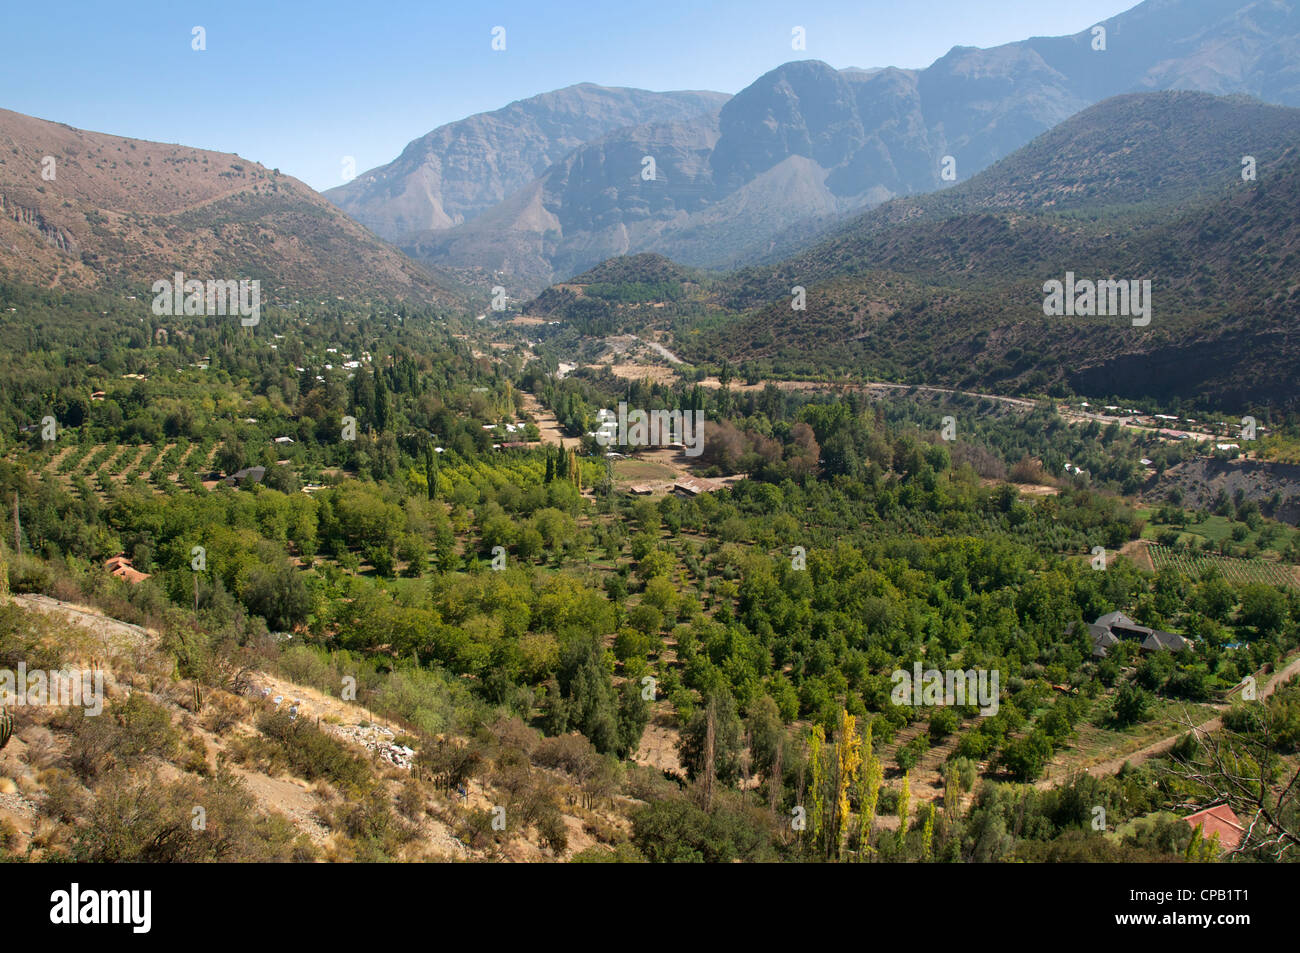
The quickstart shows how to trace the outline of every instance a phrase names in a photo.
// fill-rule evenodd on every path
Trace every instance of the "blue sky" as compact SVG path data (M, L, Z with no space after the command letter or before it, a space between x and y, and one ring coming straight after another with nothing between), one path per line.
M810 3L768 0L672 0L539 3L423 0L365 3L222 0L74 0L57 6L1 0L0 107L93 130L237 153L325 189L341 183L343 156L353 156L358 172L394 159L407 142L439 125L548 90L582 82L656 89L711 89L735 93L764 72L788 60L816 58L836 66L924 67L956 45L987 47L1032 36L1075 33L1134 5L1136 0L865 0ZM791 28L798 24L806 29L807 52L791 50ZM506 50L491 50L491 30L506 27ZM192 27L206 29L206 51L192 50Z

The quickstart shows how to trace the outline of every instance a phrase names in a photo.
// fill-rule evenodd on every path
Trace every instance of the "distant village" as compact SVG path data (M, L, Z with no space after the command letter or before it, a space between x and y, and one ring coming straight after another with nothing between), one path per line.
M1254 435L1246 435L1243 422L1201 421L1193 418L1161 413L1146 413L1136 409L1110 405L1096 406L1086 400L1077 404L1061 405L1059 409L1063 416L1096 420L1101 423L1115 423L1121 426L1152 431L1159 437L1168 441L1214 441L1216 450L1227 451L1240 450L1240 441L1255 439L1267 435L1269 429L1261 424L1254 424Z

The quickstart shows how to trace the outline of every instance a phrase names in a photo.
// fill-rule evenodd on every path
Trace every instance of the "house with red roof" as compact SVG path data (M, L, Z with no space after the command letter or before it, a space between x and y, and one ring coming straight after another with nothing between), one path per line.
M136 584L148 578L149 574L141 572L133 567L129 558L123 555L119 555L107 560L103 567L114 576L123 579L129 583Z
M1204 838L1208 840L1218 833L1220 846L1225 852L1236 849L1245 835L1245 828L1230 807L1224 803L1196 812L1183 819L1194 829L1200 824Z

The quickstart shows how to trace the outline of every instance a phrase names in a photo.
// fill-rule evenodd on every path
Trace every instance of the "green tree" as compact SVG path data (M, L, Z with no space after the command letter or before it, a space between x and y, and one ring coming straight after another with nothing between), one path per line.
M643 696L642 688L638 681L629 679L624 681L619 690L618 701L618 744L615 753L621 758L627 758L638 746L645 729L650 720L651 708L649 700Z
M1120 688L1116 696L1114 707L1116 721L1121 725L1128 726L1144 720L1152 700L1150 695L1134 682L1125 682Z
M682 732L678 745L679 754L690 779L695 780L704 776L708 709L712 706L714 721L714 776L724 785L733 785L740 777L743 726L737 712L734 698L727 690L721 689L706 696L701 708L695 712Z
M584 734L600 753L618 752L620 745L618 704L611 678L604 661L604 651L597 638L584 638L576 641L565 655L557 675L560 692L566 703L568 725Z

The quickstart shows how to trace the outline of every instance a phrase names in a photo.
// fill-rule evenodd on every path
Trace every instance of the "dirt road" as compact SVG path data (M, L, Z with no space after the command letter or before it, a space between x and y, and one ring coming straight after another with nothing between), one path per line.
M25 608L37 611L77 625L97 638L104 654L110 655L116 652L129 651L145 644L155 634L139 626L108 617L100 609L65 602L40 594L13 594L13 601Z
M653 350L671 364L683 364L684 362L677 356L661 344L657 342L643 339L633 335L633 339L638 341Z
M525 411L533 417L538 426L543 444L558 446L566 449L580 446L581 442L579 438L565 436L559 427L557 419L551 411L543 407L534 395L524 392L523 401Z
M1084 770L1092 777L1102 777L1116 774L1127 763L1134 767L1169 751L1186 732L1183 727L1173 734L1128 754L1091 765ZM1261 701L1269 696L1282 684L1300 672L1300 656L1296 656L1282 669L1274 673L1264 685L1259 688L1258 697ZM1222 716L1216 716L1196 726L1195 731L1200 734L1216 731L1222 727ZM1068 781L1068 776L1040 782L1036 786L1043 788L1052 787ZM1221 711L1228 710L1229 705L1215 705Z

